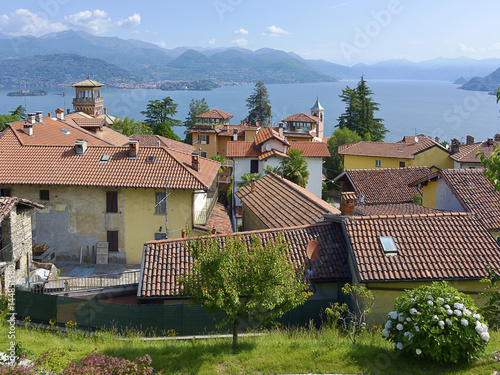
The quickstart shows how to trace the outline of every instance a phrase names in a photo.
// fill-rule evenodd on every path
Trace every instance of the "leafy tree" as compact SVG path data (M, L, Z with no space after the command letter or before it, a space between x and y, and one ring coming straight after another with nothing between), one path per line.
M364 138L369 134L369 138L373 141L382 141L388 131L385 127L382 119L375 117L375 112L379 110L379 104L373 101L371 97L373 93L362 76L355 90L348 86L342 90L342 95L338 95L345 104L345 112L339 116L337 127L341 129L347 128L357 133Z
M307 161L305 157L301 156L303 151L297 149L289 148L287 152L288 158L284 159L281 164L282 172L282 176L286 179L293 182L302 187L306 186L308 182L309 172L307 169L308 165Z
M485 168L483 173L494 186L496 191L500 191L500 150L498 146L496 146L491 154L487 156L482 151L478 151L476 155L480 157L481 162Z
M253 237L250 244L238 237L226 237L222 247L220 238L200 238L189 242L189 252L194 260L192 270L180 277L180 285L183 286L182 294L192 297L192 302L201 304L210 314L223 310L227 316L219 323L219 327L229 323L233 324L233 348L237 348L238 338L238 329L241 319L255 319L263 324L267 324L278 318L288 311L305 302L309 296L308 285L301 279L290 260L287 252L288 246L281 233L274 241L269 241L264 247L259 237Z
M496 271L489 266L487 266L487 271L488 275L480 281L487 284L485 293L480 293L478 298L483 298L487 297L488 299L484 306L478 310L484 317L487 321L490 329L492 330L496 330L500 329L500 272Z
M20 119L25 119L25 108L21 105L20 105L13 110L8 112L12 115L16 115L20 116Z
M177 140L181 139L171 130L172 126L181 126L182 122L172 118L177 112L178 104L174 103L172 98L167 97L161 100L151 100L148 102L146 111L141 111L141 114L146 116L145 122L153 131L153 133Z
M256 83L253 94L248 98L246 100L247 104L246 105L249 110L248 121L250 124L255 125L257 121L261 126L269 126L271 123L272 114L271 116L271 106L269 96L267 89L265 85L262 81Z
M5 114L7 115L0 115L0 131L4 130L6 128L6 124L9 123L19 121L21 118L19 114L13 114L9 115Z
M343 155L338 155L338 147L345 144L353 143L361 141L362 139L356 132L349 129L350 128L344 127L346 128L340 128L335 130L330 138L328 139L327 144L331 157L325 159L325 167L327 172L327 176L328 180L332 180L344 170L344 161Z
M237 183L238 187L241 188L250 184L252 180L253 179L257 180L262 176L258 173L249 173L251 174L244 173L241 177L242 181Z
M124 119L117 119L110 127L126 136L130 136L134 134L153 134L152 129L141 121L136 122L134 118L130 119L127 115Z
M270 165L268 165L262 170L265 172L266 176L267 174L272 172L276 174L281 175L282 173L282 167L280 166L276 166L274 167Z
M210 109L207 102L206 103L205 97L201 99L192 99L189 105L189 111L187 116L184 122L184 126L186 127L186 134L185 143L192 143L192 134L187 131L196 125L198 121L197 116L209 111Z
M222 165L220 169L221 172L225 171L226 168L228 168L224 166L226 162L225 158L219 154L218 154L211 156L210 159L218 162Z

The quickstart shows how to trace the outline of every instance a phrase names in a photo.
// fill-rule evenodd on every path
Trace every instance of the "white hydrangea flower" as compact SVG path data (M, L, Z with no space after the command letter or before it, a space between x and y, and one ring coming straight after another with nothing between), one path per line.
M411 315L413 315L417 314L418 310L417 312L417 309L413 308L411 308L409 312L410 312Z
M382 335L385 337L387 337L391 334L390 333L388 329L384 329L382 331Z
M412 320L412 318L411 317L407 317L406 320L407 322L411 322Z
M419 355L423 354L422 353L422 350L418 348L416 350L416 354Z
M399 342L396 344L396 348L400 350L404 349L403 348L403 343Z
M399 322L404 322L405 318L404 319L404 315L403 313L399 313L399 314L398 318Z
M448 310L450 309L450 306L447 304L445 304L444 307L447 311Z
M397 330L402 331L404 328L402 324L400 322L398 325L397 323L397 327L396 325Z
M463 310L465 308L464 304L458 303L454 303L454 308L456 309Z
M437 315L433 315L432 320L434 321L438 321L439 319Z
M438 322L439 327L444 327L445 323L445 322L441 320L441 321Z
M396 311L393 311L389 312L388 316L392 319L397 319L398 317L398 312Z
M476 312L473 316L474 318L478 320L481 319L481 316L477 313Z
M429 300L428 299L427 303L429 306L433 306L434 305L433 301Z
M430 294L429 296L428 294L427 299L433 301L433 298Z
M471 311L467 309L464 309L463 313L465 315L463 316L470 317L471 313Z
M438 303L443 303L444 301L444 299L440 297L438 297L437 300Z
M452 320L447 318L446 321L446 322L449 326L453 325L453 324Z
M461 319L461 324L464 326L468 326L469 324L468 320L464 319Z
M461 316L462 314L463 313L459 310L457 309L452 312L457 316Z
M460 297L458 296L453 297L456 299L454 300L460 300Z
M490 337L489 333L486 330L485 332L481 332L480 336L482 340L488 342Z
M385 325L385 329L391 329L393 327L392 322L392 320L388 320L386 324Z
M449 309L445 312L449 315L452 315L453 314L453 310Z

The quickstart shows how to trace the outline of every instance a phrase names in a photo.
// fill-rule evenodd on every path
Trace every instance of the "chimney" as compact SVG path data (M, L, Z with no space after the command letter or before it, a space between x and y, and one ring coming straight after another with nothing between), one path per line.
M495 134L494 138L495 142L500 142L500 134Z
M279 135L282 139L284 135L284 126L282 122L280 122L279 125Z
M212 228L212 233L213 235L217 234L217 231L215 227Z
M138 140L133 139L128 142L129 150L129 158L136 158L138 154L139 150L139 144Z
M458 152L459 151L460 141L459 141L455 138L451 140L451 154L454 154Z
M181 231L181 236L182 238L186 238L186 231L187 230L183 229Z
M237 141L238 135L238 130L239 129L235 128L233 130L233 141Z
M355 201L356 197L355 192L344 192L342 193L341 194L341 214L344 215L354 215L355 203Z
M27 116L27 122L30 124L34 125L35 123L35 113L28 113Z
M24 133L32 137L33 137L33 125L30 123L26 123L23 125L24 131Z
M75 141L75 155L82 155L86 152L88 144L86 140L80 139L79 139Z
M256 189L255 182L256 181L255 178L252 178L251 183L251 192L255 192Z
M438 143L439 143L440 139L439 137L435 137L435 142Z
M107 108L104 108L104 115L107 115Z
M258 120L255 124L256 127L259 127L259 123Z
M48 117L51 118L52 118L52 113L50 112L48 112Z
M193 153L191 154L192 158L192 168L197 171L200 172L200 166L199 155L197 153Z
M229 131L230 130L229 123L225 123L223 126L223 130L225 131Z
M158 140L157 139L156 146L159 147L161 146L161 142Z
M467 145L471 145L474 144L474 137L473 137L469 135L467 135L466 138L466 143Z
M59 120L63 121L64 119L64 110L62 108L58 108L55 110L56 116L56 118Z
M488 146L493 146L494 142L493 138L488 138L487 143L488 141Z
M66 112L68 114L70 114L70 109L67 109Z
M41 122L43 122L43 115L42 111L36 111L35 116L36 121Z

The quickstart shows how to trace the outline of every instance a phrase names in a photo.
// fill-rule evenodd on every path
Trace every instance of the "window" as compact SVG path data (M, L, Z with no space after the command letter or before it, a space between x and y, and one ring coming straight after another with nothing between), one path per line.
M107 235L108 249L109 252L117 252L118 250L118 231L107 231Z
M381 167L381 160L375 160L375 166L377 167Z
M15 268L16 270L20 270L21 268L21 261L19 258L17 261L16 259Z
M397 253L397 248L395 243L392 237L388 236L384 237L380 236L379 239L385 253Z
M40 200L50 200L50 197L49 190L40 190Z
M199 156L206 158L207 156L207 152L203 151L201 151L201 155Z
M11 195L11 189L0 189L0 196L6 197L10 197Z
M149 163L154 164L156 160L156 157L152 156L148 156L145 160L145 163Z
M167 237L166 238L166 233L155 233L155 241L162 240L166 239Z
M200 135L200 143L203 144L209 144L209 135Z
M118 212L118 199L117 192L115 191L109 191L107 192L106 193L106 212Z
M257 160L251 160L250 163L250 173L259 173L259 161Z
M399 164L399 166L400 168L404 168L406 166L405 162L400 161Z
M104 163L109 161L110 159L110 155L102 155L101 159L100 157L100 162L103 162Z
M156 192L155 195L155 214L166 214L166 204L165 193L163 192Z

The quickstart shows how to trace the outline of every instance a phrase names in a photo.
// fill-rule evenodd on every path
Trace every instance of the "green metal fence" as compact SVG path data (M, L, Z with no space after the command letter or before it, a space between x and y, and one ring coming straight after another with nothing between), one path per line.
M121 305L104 302L86 300L20 291L16 291L16 311L18 321L30 316L31 323L38 323L49 324L51 320L59 325L64 326L68 321L76 322L79 328L91 330L115 328L119 331L132 329L159 334L175 331L176 335L191 335L218 332L230 332L232 327L228 326L217 329L215 325L225 317L223 311L213 315L207 314L200 305L191 306L186 304L166 305ZM305 325L312 319L318 325L321 321L322 312L332 300L311 300L286 314L278 321L284 325ZM257 326L257 322L244 320L240 324L241 331Z

